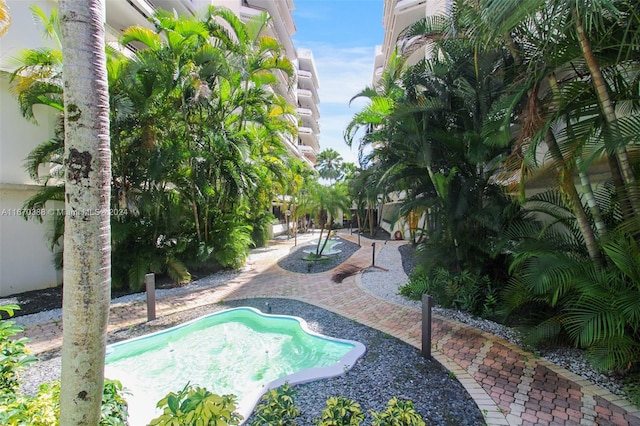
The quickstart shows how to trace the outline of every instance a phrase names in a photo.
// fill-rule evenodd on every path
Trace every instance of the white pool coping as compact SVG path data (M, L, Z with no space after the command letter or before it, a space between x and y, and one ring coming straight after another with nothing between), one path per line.
M245 423L257 405L263 394L287 383L291 385L302 384L322 379L343 375L352 368L355 364L366 352L366 348L361 342L327 336L310 329L306 321L302 318L295 316L264 313L254 307L237 307L201 316L173 327L108 345L106 353L109 354L111 348L159 334L163 334L209 317L237 310L248 310L258 315L265 317L292 319L296 320L304 332L312 336L335 342L348 344L354 347L335 363L329 366L304 369L278 379L269 382L253 392L245 395L238 403L236 412L243 416L241 425ZM150 421L153 417L145 420ZM134 426L137 423L130 423Z

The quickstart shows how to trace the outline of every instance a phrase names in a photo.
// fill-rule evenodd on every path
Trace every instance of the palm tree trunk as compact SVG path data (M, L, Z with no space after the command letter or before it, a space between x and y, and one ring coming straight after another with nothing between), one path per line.
M375 209L371 208L369 210L369 218L370 234L370 238L373 239L374 237L374 229L375 225L374 214L374 210Z
M321 253L320 247L325 226L323 221L323 223L321 225L320 232L318 238L318 242L316 248L316 256L319 257L320 257Z
M572 157L576 164L581 183L582 189L588 204L590 212L591 212L598 235L601 239L607 235L606 226L603 221L599 206L597 205L589 179L582 162L581 153L574 152ZM552 139L547 141L548 145L551 141L553 147L550 151L556 161L561 161L565 164L561 151L552 133L548 130ZM560 92L555 74L551 74L548 79L551 87L555 94L559 96ZM572 138L575 136L569 119L567 117L566 122L567 130ZM584 212L581 201L580 203L580 209ZM575 199L575 195L569 195L570 198ZM573 178L570 183L573 185ZM563 164L561 168L566 168ZM588 241L586 237L584 241ZM574 190L577 192L574 185Z
M595 198L588 174L584 170L582 159L580 156L576 156L575 160L582 187L582 191L585 196L587 203L591 212L598 236L601 239L607 237L608 231L602 217L600 208L596 202Z
M581 233L584 239L591 260L597 264L601 264L601 255L595 234L590 224L579 195L573 181L573 170L566 163L553 133L550 130L545 133L545 140L549 148L549 150L560 171L561 179L561 186L568 199L570 207L576 218Z
M194 222L198 239L199 242L202 242L202 235L199 221L197 204L195 196L195 192L192 188L192 202L191 200L192 209L194 216Z
M110 243L110 203L111 159L109 132L109 108L104 37L103 1L99 0L80 2L73 0L59 0L64 65L63 69L65 120L65 162L66 166L64 262L63 273L63 332L60 410L60 425L97 425L99 421L104 383L104 365L110 298L111 247Z
M576 31L582 53L588 67L602 112L610 131L610 134L615 134L614 129L616 125L616 116L607 86L599 66L592 50L590 42L586 35L581 19L577 10L573 9ZM615 155L607 154L614 184L620 200L623 212L628 219L640 213L640 207L635 199L629 197L624 184L632 184L635 180L634 175L630 165L628 154L625 147L619 146L615 148Z
M331 235L331 231L333 226L334 221L332 216L329 220L328 227L328 231L321 249L319 251L319 256L320 254L321 256L325 249L329 239Z

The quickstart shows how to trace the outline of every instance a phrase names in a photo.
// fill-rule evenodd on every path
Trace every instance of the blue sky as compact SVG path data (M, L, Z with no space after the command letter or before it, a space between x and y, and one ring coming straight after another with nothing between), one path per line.
M375 46L382 44L383 38L382 16L383 0L294 0L295 7L293 14L297 32L293 37L295 46L312 50L317 68L320 87L319 91L320 101L321 149L332 148L339 152L345 161L357 163L357 149L351 149L344 143L343 134L347 124L356 112L362 107L363 102L354 101L349 108L349 100L356 94L371 83Z

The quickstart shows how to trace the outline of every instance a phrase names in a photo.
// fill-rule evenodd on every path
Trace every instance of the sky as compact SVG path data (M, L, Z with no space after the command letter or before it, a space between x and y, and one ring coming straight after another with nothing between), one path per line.
M356 100L349 106L350 99L364 88L371 85L372 81L375 46L382 44L384 35L382 24L383 0L294 0L293 16L297 31L292 38L296 47L310 49L313 53L319 81L320 113L320 150L332 148L340 153L344 161L357 164L357 145L350 149L344 141L343 134L349 121L365 104L364 100Z

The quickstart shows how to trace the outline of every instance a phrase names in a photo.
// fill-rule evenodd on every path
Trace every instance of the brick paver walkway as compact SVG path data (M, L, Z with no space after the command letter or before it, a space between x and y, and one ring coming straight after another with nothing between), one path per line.
M521 349L502 339L472 327L434 315L432 330L432 353L434 358L455 374L476 402L488 425L627 425L640 426L640 411L621 398L595 385L572 373ZM253 262L242 274L215 288L201 289L182 295L158 299L156 311L160 317L184 310L225 300L264 297L290 298L313 304L394 336L418 348L421 344L421 314L419 310L393 303L370 294L359 283L359 275L349 277L341 283L332 282L331 276L342 270L361 269L371 266L372 254L371 241L361 237L362 248L346 262L332 271L320 274L300 274L284 271L275 264L275 259L262 258ZM61 324L58 320L27 326L25 333L31 340L29 346L35 354L61 347ZM111 307L109 331L120 330L146 321L146 307L144 302L135 302L125 305L115 305ZM341 234L341 236L356 241L353 235ZM286 246L294 245L291 240Z

